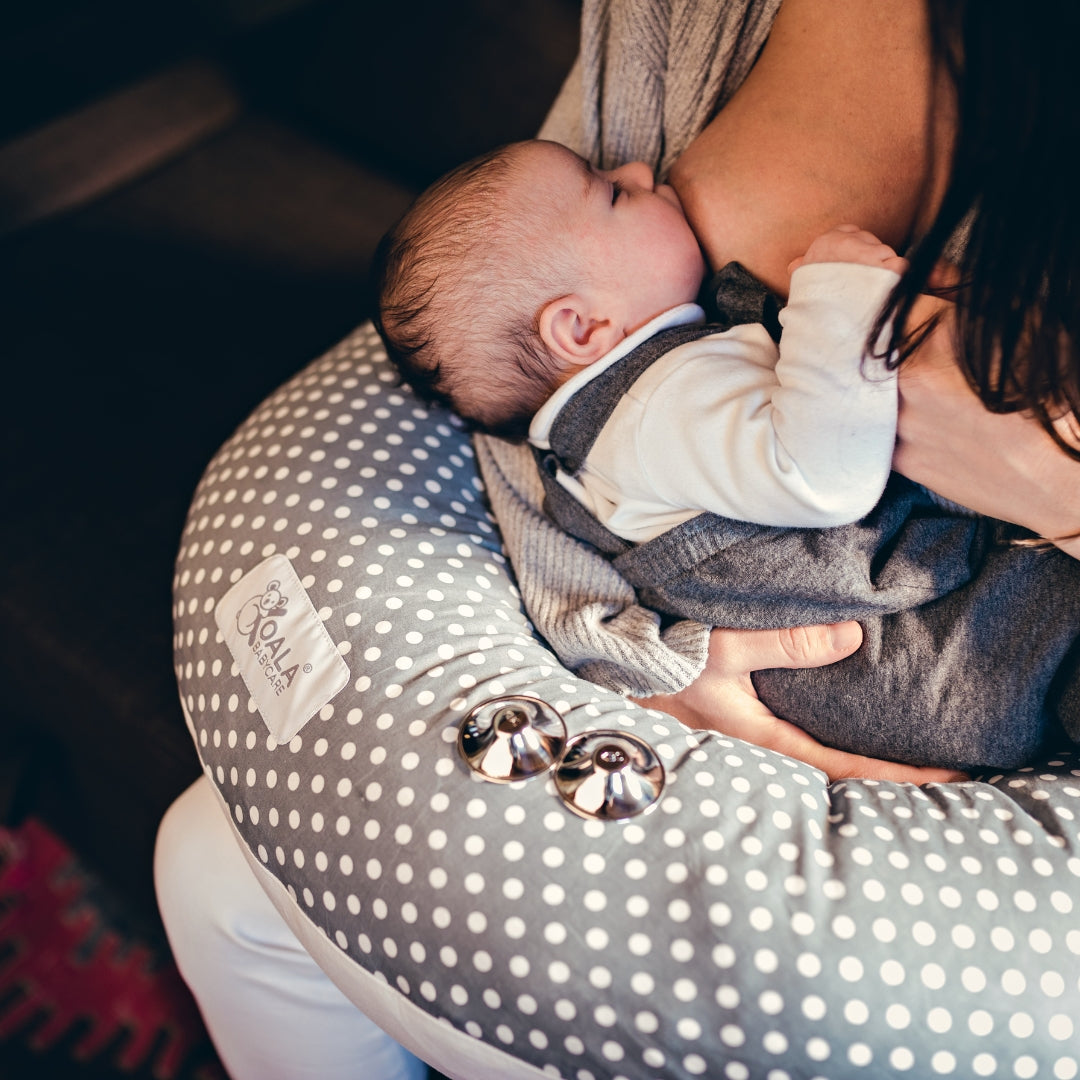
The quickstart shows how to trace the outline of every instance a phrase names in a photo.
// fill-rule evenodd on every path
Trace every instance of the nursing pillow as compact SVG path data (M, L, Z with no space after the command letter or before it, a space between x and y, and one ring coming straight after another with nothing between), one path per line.
M448 1074L468 1077L650 1078L1033 1077L1070 1080L1080 1072L1080 762L1066 751L1034 767L947 786L828 780L797 760L651 712L566 671L528 623L483 492L468 435L450 414L421 404L398 383L372 328L366 324L263 402L212 460L194 496L175 571L175 665L185 714L203 765L260 880L320 965L381 1024Z

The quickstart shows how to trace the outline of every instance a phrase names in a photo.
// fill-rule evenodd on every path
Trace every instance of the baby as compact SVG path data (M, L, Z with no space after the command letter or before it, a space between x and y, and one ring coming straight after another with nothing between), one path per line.
M930 494L890 472L898 404L895 375L868 341L884 301L906 265L891 248L851 225L825 233L794 263L789 300L784 310L735 263L721 273L716 306L725 316L710 326L697 303L706 265L675 194L641 162L602 172L554 142L525 142L503 148L457 169L430 188L380 246L378 326L392 358L420 396L448 404L482 431L531 441L544 479L547 511L561 526L606 554L649 606L667 615L734 627L793 626L858 617L864 624L864 645L856 655L831 668L757 673L754 685L775 713L797 717L811 735L843 749L920 764L965 767L1018 765L1037 751L1057 710L1072 738L1080 735L1074 642L1080 621L1080 565L1060 553L1023 551L1007 543L1023 530L941 505Z

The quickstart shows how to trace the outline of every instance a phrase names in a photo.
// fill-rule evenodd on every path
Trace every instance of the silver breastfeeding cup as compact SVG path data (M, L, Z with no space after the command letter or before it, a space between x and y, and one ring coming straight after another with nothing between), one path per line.
M567 741L566 727L559 713L543 700L526 695L508 695L483 701L470 711L460 725L458 739L459 750L470 767L485 778L496 782L507 783L547 773L560 757Z
M567 806L581 816L600 820L621 821L646 812L658 803L665 783L664 768L652 747L639 737L618 731L601 730L578 734L568 741L554 773L555 788Z

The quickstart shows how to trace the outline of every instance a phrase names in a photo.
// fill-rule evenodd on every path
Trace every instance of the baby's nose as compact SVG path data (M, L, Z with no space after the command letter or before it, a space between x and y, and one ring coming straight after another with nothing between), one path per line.
M647 163L642 161L638 161L625 164L612 172L613 176L623 182L651 191L656 187L653 171Z

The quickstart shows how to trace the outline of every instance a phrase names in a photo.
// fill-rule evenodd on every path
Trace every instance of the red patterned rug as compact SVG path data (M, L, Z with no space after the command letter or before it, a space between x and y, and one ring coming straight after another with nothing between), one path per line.
M100 884L80 866L72 851L42 823L32 818L15 829L0 828L0 1080L226 1080L194 1004L173 963L165 941L118 929Z

